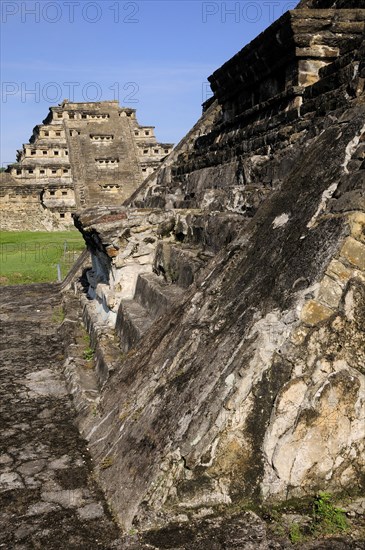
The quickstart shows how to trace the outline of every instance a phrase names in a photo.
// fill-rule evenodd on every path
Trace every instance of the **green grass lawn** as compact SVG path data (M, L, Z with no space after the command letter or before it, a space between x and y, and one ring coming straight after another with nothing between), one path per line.
M84 248L85 244L81 234L77 230L57 232L0 232L0 285L8 285L44 282L57 282L57 264L60 264L62 280L66 275L68 271Z

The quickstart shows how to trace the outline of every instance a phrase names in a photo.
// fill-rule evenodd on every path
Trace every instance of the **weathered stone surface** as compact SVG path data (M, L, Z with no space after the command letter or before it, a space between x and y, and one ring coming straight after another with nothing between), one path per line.
M287 501L304 502L322 490L354 496L345 504L356 532L304 544L301 548L363 548L364 535L358 513L365 484L365 266L363 261L365 222L364 135L364 12L359 9L328 9L325 1L312 4L320 9L292 10L211 76L215 97L205 105L202 118L172 154L123 207L87 209L74 218L92 253L92 266L75 286L76 293L65 297L67 317L62 330L69 356L64 363L66 379L75 401L80 429L89 442L96 476L126 534L112 545L123 548L219 549L230 548L287 548L289 541L271 535L258 515L241 511L250 507L261 512L276 504L288 506L282 526L287 534L292 521L308 528L310 509L301 514ZM23 473L19 471L11 445L2 453L3 482L18 490L37 490L37 499L27 504L33 518L38 509L47 516L65 511L78 521L99 522L100 502L83 478L82 465L65 449L49 457L48 442L37 447L27 446L18 454ZM45 398L48 404L36 419L54 425L49 400L66 400L50 366L38 365L36 378L31 370L20 377L20 390L32 404ZM74 325L82 313L94 354L89 377L83 371L81 337ZM5 433L9 439L28 432L33 420L20 417ZM35 534L28 522L13 535L19 541Z
M0 484L0 546L4 548L47 548L57 550L61 548L112 548L114 542L118 541L118 529L103 508L104 502L102 495L91 478L91 462L84 442L80 437L73 423L74 413L60 369L63 357L62 342L57 332L57 326L52 319L54 308L59 308L61 303L59 287L50 285L33 285L25 287L2 288L1 299L2 313L8 317L1 324L1 379L0 383L2 428L1 437Z
M326 320L334 313L333 310L326 306L319 303L314 300L309 300L305 305L302 310L301 318L304 323L311 325L316 325L321 322Z
M249 224L245 224L230 244L222 244L219 253L203 268L183 300L170 310L169 314L153 323L104 388L101 398L102 413L89 433L96 464L111 460L108 469L97 468L99 478L126 527L132 523L145 528L153 521L160 525L183 512L196 513L202 508L227 505L239 498L248 500L275 499L309 494L319 488L360 487L362 482L357 473L363 471L365 359L358 351L364 348L362 331L364 290L357 274L362 272L358 261L350 263L344 256L350 242L352 251L363 245L348 233L360 234L361 214L333 215L330 189L334 172L342 178L335 195L337 201L357 184L352 172L343 170L349 143L363 132L363 106L356 105L347 111L346 123L332 119L332 124L307 146L298 163L279 188L262 206ZM163 236L155 266L160 265L162 274L172 256L166 251L178 234L176 222ZM196 219L181 217L188 226L184 233L193 238ZM97 242L110 242L100 224ZM117 224L107 228L110 233L117 231ZM118 478L118 490L109 490ZM119 225L119 234L125 233L125 226ZM201 231L200 244L205 241Z
M202 118L155 174L126 202L125 209L94 209L78 215L75 222L84 235L93 256L93 270L88 276L90 301L85 306L90 326L105 326L119 307L116 335L108 334L121 337L122 360L114 347L113 364L101 392L96 418L88 422L84 434L89 439L95 461L97 476L126 530L133 526L145 532L175 523L177 538L184 521L197 522L206 514L218 514L240 503L271 503L315 494L318 490L363 492L364 486L365 395L364 314L365 295L364 236L365 182L363 170L364 112L364 84L362 74L364 11L355 9L302 9L287 14L214 73L210 78L215 96L204 107ZM185 293L175 298L161 318L155 286L151 270L168 284L185 288ZM152 542L145 534L129 545ZM129 311L138 304L140 308L134 317ZM144 281L135 293L136 281Z
M350 236L345 242L341 250L341 256L351 264L362 271L365 271L365 244L359 242Z
M52 211L43 209L41 201L42 187L37 185L31 185L24 183L20 185L8 173L0 173L1 228L4 230L15 230L20 228L23 230L43 230L62 229L64 225L58 214L52 213ZM68 223L71 224L71 218Z
M316 9L324 9L333 8L348 9L365 8L365 4L364 0L301 0L298 5L297 9L307 8Z

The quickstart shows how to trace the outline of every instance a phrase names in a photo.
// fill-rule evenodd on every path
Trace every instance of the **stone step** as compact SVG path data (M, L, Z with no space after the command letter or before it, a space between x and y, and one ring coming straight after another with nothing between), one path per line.
M157 247L153 266L155 273L163 275L166 281L173 283L183 288L188 288L193 282L196 274L206 263L211 256L203 253L201 247L187 247L183 245L179 246L168 243L160 243Z
M156 273L145 273L138 276L133 300L122 300L119 307L115 329L120 341L120 347L125 354L134 346L150 327L156 318L162 315L176 302L180 300L184 293L184 289L190 286L196 273L212 255L203 253L200 247L190 247L168 243L160 243L156 251L154 269Z
M115 327L116 333L120 340L120 346L122 351L126 353L131 349L149 328L152 324L154 319L149 314L146 309L135 300L125 300L120 303Z
M138 276L134 298L139 304L145 308L151 317L156 318L160 316L175 302L179 300L184 293L184 290L180 287L167 283L165 280L154 273L148 273L146 274L141 274Z

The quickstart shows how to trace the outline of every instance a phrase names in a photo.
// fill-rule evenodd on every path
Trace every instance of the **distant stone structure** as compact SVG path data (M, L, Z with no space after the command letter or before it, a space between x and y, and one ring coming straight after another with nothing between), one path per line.
M135 109L121 107L117 101L106 101L94 103L74 103L64 100L59 106L50 108L49 114L42 124L35 127L29 142L18 151L17 162L9 166L1 181L0 190L2 202L2 214L0 224L3 229L55 229L73 225L72 213L79 209L100 204L120 205L159 165L161 160L171 152L173 145L169 143L158 143L154 135L154 126L140 126L136 118Z

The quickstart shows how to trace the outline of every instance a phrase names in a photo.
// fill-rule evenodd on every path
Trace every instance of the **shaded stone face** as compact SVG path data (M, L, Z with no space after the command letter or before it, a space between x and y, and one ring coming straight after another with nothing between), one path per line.
M365 4L364 0L301 0L298 5L297 9L307 8L316 9L330 9L334 8L343 9L355 9L359 8L363 9L365 8Z

